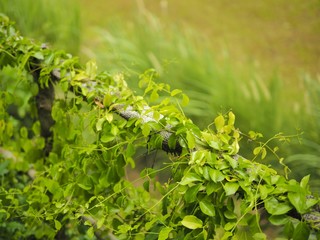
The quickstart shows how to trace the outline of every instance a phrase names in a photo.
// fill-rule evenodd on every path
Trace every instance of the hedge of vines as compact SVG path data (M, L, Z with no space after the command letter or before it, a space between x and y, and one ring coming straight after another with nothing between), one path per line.
M13 239L209 239L267 239L261 219L267 219L269 224L277 226L278 235L284 239L308 239L310 235L317 238L320 227L319 199L309 191L307 175L299 182L281 175L270 167L257 161L265 157L268 148L266 144L259 144L254 150L254 159L247 159L241 155L239 143L242 139L255 141L260 135L253 132L246 136L235 126L235 116L231 111L217 116L206 129L200 130L183 112L182 107L188 103L188 98L180 89L170 89L169 85L155 82L156 72L150 69L141 75L139 85L143 91L142 96L138 96L129 88L122 74L111 75L106 71L98 72L95 62L90 60L84 67L78 59L62 51L53 49L21 36L7 17L0 15L0 30L0 100L0 238ZM168 156L156 167L143 167L137 180L128 179L128 172L135 168L137 155L156 151L165 151ZM165 179L158 177L164 171L169 177ZM151 157L146 157L144 161L154 161Z

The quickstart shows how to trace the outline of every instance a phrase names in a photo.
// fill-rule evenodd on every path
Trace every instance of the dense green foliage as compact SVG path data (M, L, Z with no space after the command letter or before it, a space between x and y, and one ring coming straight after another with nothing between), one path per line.
M311 195L308 185L309 176L305 176L300 182L288 179L257 160L265 157L268 148L267 144L259 144L253 151L254 159L249 160L240 155L239 143L243 137L254 142L260 135L251 131L247 136L235 127L235 115L231 112L217 116L212 124L202 131L186 117L181 109L190 99L178 89L171 89L169 85L155 83L156 71L150 70L140 75L139 85L143 90L142 96L137 96L129 87L121 74L112 75L107 72L98 72L96 64L91 60L83 67L77 59L61 51L51 50L22 37L5 17L1 15L0 36L1 95L0 110L0 173L1 177L0 198L0 237L18 238L103 239L107 238L132 239L267 239L260 225L262 211L273 225L285 226L279 234L287 239L307 239L310 233L319 230L319 200ZM135 167L137 153L156 149L172 152L159 168L142 168L139 179L129 181L126 169ZM36 103L40 91L55 84L55 101L50 109L54 124L51 128L53 136L43 136L42 125ZM169 178L159 182L158 175L164 171L169 172ZM46 155L44 149L51 145ZM138 185L138 180L142 180L144 184ZM272 149L275 157L277 149Z
M68 51L74 54L78 53L80 49L80 13L78 3L73 0L66 1L60 0L34 1L26 0L27 1L13 0L4 0L0 2L0 12L4 13L16 22L17 26L23 35L43 41L52 44L58 48L68 49Z

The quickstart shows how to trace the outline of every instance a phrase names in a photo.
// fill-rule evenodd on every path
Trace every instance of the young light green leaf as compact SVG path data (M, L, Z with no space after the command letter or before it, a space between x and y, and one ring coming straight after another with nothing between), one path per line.
M103 123L104 123L106 119L105 118L102 118L98 119L98 120L96 124L96 129L97 131L101 131L102 129Z
M157 93L157 89L154 89L151 94L150 97L150 102L154 102L155 101L159 98L159 94Z
M192 229L202 228L203 227L203 223L202 220L201 220L195 216L191 215L186 215L188 216L185 216L181 222L181 224L187 228Z
M256 232L253 236L253 239L256 240L267 240L267 238L266 234L265 234L261 232L257 233Z
M187 106L189 102L189 98L186 94L182 94L182 100L181 104L183 107Z
M180 89L175 89L171 92L171 96L174 96L182 92Z
M222 129L225 124L225 120L223 116L221 115L219 115L219 116L215 118L214 123L218 132L222 130Z
M228 114L228 118L229 116L228 121L228 125L233 126L235 122L235 117L234 113L230 111Z
M305 189L307 188L310 177L310 175L306 175L308 176L304 176L301 181L300 184L301 187Z
M195 146L195 138L193 134L189 131L187 131L186 134L187 144L189 149L193 149Z
M103 135L100 139L101 142L105 143L113 141L115 138L115 136L111 135Z
M233 229L236 224L236 222L229 221L226 225L225 223L224 229L228 231L232 229L232 227Z
M96 78L97 66L96 62L93 60L91 60L87 62L86 65L86 71L85 69L86 74L90 79L94 79Z
M94 232L94 228L91 226L87 231L86 233L88 238L90 239L94 239L94 235L95 237Z
M149 124L144 124L142 127L142 133L144 137L148 137L150 133L150 131L151 129Z
M111 113L107 113L105 117L105 118L110 124L112 122L113 118L113 114Z
M260 152L262 148L262 147L259 146L259 147L254 148L253 153L254 155L258 155Z
M170 227L164 227L164 229L163 227L159 233L158 240L164 240L168 239L169 235L172 230L172 228Z

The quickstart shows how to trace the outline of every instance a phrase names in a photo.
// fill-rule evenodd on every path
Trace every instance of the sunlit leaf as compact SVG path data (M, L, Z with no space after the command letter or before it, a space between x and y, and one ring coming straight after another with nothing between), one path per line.
M193 229L202 228L203 224L202 220L201 220L195 216L191 215L186 215L188 216L185 216L181 222L182 225L190 229Z
M96 129L97 131L101 131L102 130L102 126L106 119L105 118L101 118L97 121L96 125Z
M150 97L150 102L154 102L154 101L158 100L159 96L158 91L157 93L157 89L154 89L151 94Z
M225 120L223 116L222 115L218 115L220 116L216 117L214 121L217 131L221 131L225 124Z
M228 114L228 125L229 125L233 126L235 122L235 117L234 113L230 111Z
M195 146L195 138L193 134L189 131L186 132L186 136L188 147L189 149L193 149Z
M171 92L171 96L174 96L182 92L180 89L175 89Z
M159 233L158 240L164 240L168 239L170 233L173 229L170 227L164 227L164 229L163 227Z
M145 137L149 136L150 132L151 129L149 124L144 124L142 127L142 133L144 137Z
M186 106L187 106L189 102L189 98L186 94L182 94L182 100L181 105L185 107Z
M97 65L95 61L93 60L91 60L87 62L86 65L86 75L91 79L95 79L97 71Z
M103 135L100 139L101 142L105 143L113 141L115 138L115 136L113 135Z

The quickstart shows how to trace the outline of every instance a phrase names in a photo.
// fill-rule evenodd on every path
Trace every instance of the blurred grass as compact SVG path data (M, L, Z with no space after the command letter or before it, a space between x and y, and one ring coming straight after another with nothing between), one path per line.
M174 88L181 88L190 96L190 105L183 111L202 127L207 126L219 112L226 112L231 109L236 113L237 119L236 124L244 133L253 130L263 133L266 140L280 131L289 134L294 134L301 129L304 133L301 144L294 140L291 144L281 144L282 154L288 156L287 161L295 174L291 176L299 179L305 175L311 173L312 186L319 192L320 186L319 180L320 172L317 168L320 160L320 110L320 79L314 74L318 65L310 51L319 51L311 34L303 37L312 38L309 51L299 47L303 59L308 59L301 69L295 68L301 63L301 59L291 59L290 53L286 58L282 56L291 49L285 51L285 46L292 41L299 45L298 39L289 39L292 35L287 32L281 46L272 46L271 54L263 51L258 52L259 62L250 56L240 56L250 46L250 41L238 41L249 37L258 42L249 52L256 50L259 45L261 31L257 31L259 24L252 29L246 28L237 30L234 24L238 19L229 19L233 13L244 24L251 20L253 11L247 16L249 20L245 21L246 13L238 13L235 5L220 7L229 14L221 18L218 8L214 10L215 18L227 25L215 28L217 32L226 33L226 37L237 34L241 34L234 39L233 43L239 42L238 46L227 46L214 32L205 34L201 30L190 27L185 23L174 23L172 15L161 12L156 14L149 12L146 8L154 9L150 1L145 7L140 0L136 11L132 11L132 7L136 6L136 2L119 1L115 4L98 1L94 3L82 0L80 6L74 1L69 2L61 1L24 1L12 0L0 2L0 9L16 21L22 32L28 36L52 43L56 47L77 54L81 44L81 54L83 59L95 58L101 70L105 69L112 72L124 72L131 86L136 88L138 76L149 68L155 68L160 74L159 81L168 83ZM192 23L201 25L202 18L211 16L200 11L195 13ZM267 22L266 32L272 32L269 15L258 15ZM317 31L317 23L310 21L311 29ZM288 21L292 32L291 25L301 27L300 23L296 25L294 21ZM180 16L187 16L188 11L181 9ZM176 7L187 6L176 0ZM295 8L289 5L289 12L297 12ZM197 4L193 3L187 7L196 9ZM303 69L310 70L310 75L303 73ZM242 150L249 155L250 148ZM294 1L293 5L301 6L299 2ZM270 33L267 38L272 39L275 37ZM251 1L244 1L245 6ZM259 64L262 57L264 64ZM260 65L270 66L264 68ZM262 13L269 12L265 9ZM296 29L293 33L300 32ZM275 49L279 52L276 56ZM283 7L284 1L280 1ZM311 60L315 61L312 65Z
M290 89L283 91L281 79L275 73L266 78L260 75L254 65L249 65L238 71L233 68L231 59L227 57L222 61L217 61L214 55L209 49L209 42L190 29L186 31L181 30L176 26L162 24L156 16L148 14L138 15L133 24L125 24L120 20L115 20L105 28L96 28L96 34L99 38L93 49L87 48L82 51L90 58L95 58L101 68L110 69L116 72L121 71L127 74L128 80L132 87L136 87L139 74L150 68L156 69L161 78L157 81L169 83L174 88L181 88L191 97L190 104L185 110L187 115L192 117L196 122L204 127L210 123L219 112L225 112L231 109L238 115L238 125L245 131L252 129L265 131L268 137L285 130L295 131L294 118L287 118L287 114L293 114L287 109L292 109L294 104L300 104L293 101L289 101ZM287 101L285 109L282 105Z
M23 35L48 43L52 44L57 48L68 50L70 53L77 54L80 48L80 38L81 34L80 29L80 23L79 6L75 0L70 0L66 1L62 0L48 0L44 1L38 0L35 1L31 0L0 0L0 11L6 14L11 20L16 22L18 28Z

